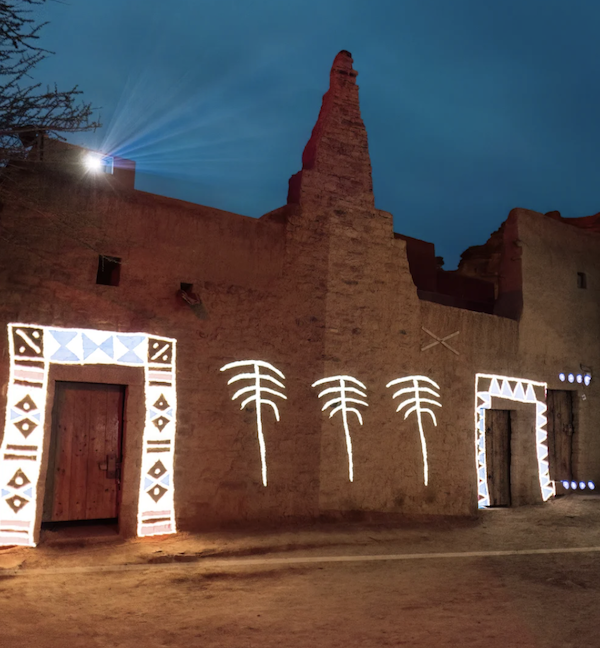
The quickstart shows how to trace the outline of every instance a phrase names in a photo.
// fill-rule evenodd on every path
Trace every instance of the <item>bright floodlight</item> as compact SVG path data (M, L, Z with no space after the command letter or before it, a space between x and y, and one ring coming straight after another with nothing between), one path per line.
M573 383L575 379L574 375L571 372L568 376L568 381L571 383Z
M583 380L583 376L580 374L579 373L576 377L576 381L581 384Z
M84 157L84 162L87 169L94 172L102 170L102 157L97 154L93 153L89 153Z
M561 372L559 375L559 380L562 382L564 382L566 378L565 374Z
M588 387L591 382L591 375L589 374L585 374L584 377L584 384Z
M590 490L594 490L595 489L595 485L592 481L588 482L588 487Z
M570 483L567 481L562 481L562 484L565 489L569 489L570 487Z

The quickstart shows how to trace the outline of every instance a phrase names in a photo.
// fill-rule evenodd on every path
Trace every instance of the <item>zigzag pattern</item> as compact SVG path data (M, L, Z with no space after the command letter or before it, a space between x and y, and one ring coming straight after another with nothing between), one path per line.
M487 468L485 442L485 409L491 409L493 397L534 404L536 408L536 447L540 488L543 501L547 501L551 497L555 495L555 487L549 475L549 468L546 425L547 421L546 413L547 407L545 402L546 384L523 379L477 374L476 379L476 436L475 440L478 487L478 508L484 508L490 505L490 501L487 480ZM544 390L544 401L539 400L535 387ZM480 381L483 385L490 378L489 387L485 390L480 391Z

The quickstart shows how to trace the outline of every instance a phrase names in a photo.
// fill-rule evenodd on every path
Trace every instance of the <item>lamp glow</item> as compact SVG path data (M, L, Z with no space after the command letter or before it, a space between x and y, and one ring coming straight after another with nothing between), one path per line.
M568 376L568 381L569 383L573 383L575 379L574 375L571 372Z
M580 374L579 373L576 377L576 382L580 384L583 382L583 376Z
M84 163L87 169L92 172L97 172L101 170L103 165L102 160L102 156L96 153L88 153L84 158Z
M571 487L572 489L576 489L577 487L577 483L573 481L571 483Z
M588 487L590 490L594 490L595 489L595 485L594 482L589 481L588 483Z
M568 490L570 487L570 483L567 481L562 481L562 486L566 489Z
M560 372L558 377L561 382L564 382L566 378L565 374L562 372Z
M589 386L591 382L591 375L589 374L585 374L583 380L584 380L584 384L585 386Z

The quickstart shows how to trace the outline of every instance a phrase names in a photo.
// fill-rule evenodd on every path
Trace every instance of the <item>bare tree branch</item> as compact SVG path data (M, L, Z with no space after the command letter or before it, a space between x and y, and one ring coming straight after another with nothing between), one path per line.
M64 139L60 134L93 130L100 126L99 122L92 120L94 110L89 102L81 101L81 92L77 86L66 91L50 86L43 90L41 84L28 82L33 68L53 53L39 46L39 32L48 23L36 21L34 7L43 5L47 0L0 0L0 168L4 168L11 159L24 159L39 135L48 134Z

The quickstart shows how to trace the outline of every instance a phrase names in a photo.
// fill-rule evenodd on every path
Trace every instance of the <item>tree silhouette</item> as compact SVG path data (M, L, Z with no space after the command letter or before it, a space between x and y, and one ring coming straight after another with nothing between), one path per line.
M427 377L423 376L410 376L389 381L387 388L395 385L406 384L410 385L395 392L392 396L393 399L403 395L412 395L412 398L406 398L400 402L396 410L398 412L405 407L410 406L405 412L404 420L412 413L416 411L421 442L424 466L424 485L428 486L428 470L427 449L425 437L423 429L423 414L428 413L431 417L435 426L437 426L437 421L434 413L429 407L423 407L423 403L442 407L441 403L436 400L427 397L427 395L433 396L439 398L440 394L430 387L426 386L428 384L439 390L439 385L435 382ZM421 381L427 384L424 386L419 384Z
M9 160L26 158L31 147L48 133L64 140L63 133L91 130L99 126L98 122L90 121L93 111L91 104L80 101L80 92L77 87L67 90L59 90L56 86L43 89L41 84L31 82L32 69L53 53L38 46L39 32L48 23L41 23L34 18L34 7L45 4L46 0L2 0L0 4L0 167L5 167Z
M243 395L250 394L241 403L240 410L252 402L256 402L256 419L261 461L263 486L267 486L266 448L262 428L262 405L268 405L273 409L276 421L280 420L279 410L275 402L269 398L264 398L264 395L274 395L286 399L287 397L281 392L263 385L261 381L267 381L285 390L285 385L275 377L267 373L261 373L261 368L272 372L285 380L284 374L269 363L258 360L230 362L219 370L224 371L236 368L250 367L253 372L245 372L235 375L228 381L227 385L243 380L250 380L251 384L237 390L231 400L235 400Z
M326 388L318 394L318 398L330 394L336 394L333 398L325 402L322 408L322 412L329 407L332 407L329 418L341 411L342 415L349 463L349 480L353 482L353 467L352 444L348 424L348 413L352 411L357 417L362 427L363 422L362 416L358 409L347 404L358 404L368 407L368 402L356 398L351 394L356 394L366 399L366 393L352 385L357 385L366 391L366 386L358 380L350 376L335 376L321 379L312 384L313 387L330 383L337 382L338 385Z

